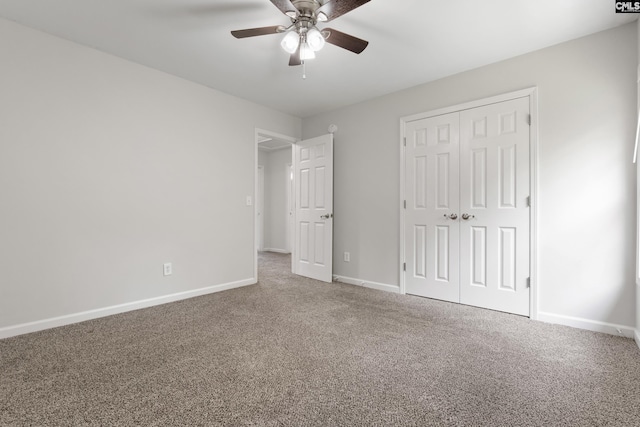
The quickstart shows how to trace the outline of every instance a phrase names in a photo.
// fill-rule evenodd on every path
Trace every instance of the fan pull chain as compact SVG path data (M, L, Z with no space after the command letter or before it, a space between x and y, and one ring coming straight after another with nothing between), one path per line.
M306 65L305 61L302 61L303 71L303 79L306 79Z

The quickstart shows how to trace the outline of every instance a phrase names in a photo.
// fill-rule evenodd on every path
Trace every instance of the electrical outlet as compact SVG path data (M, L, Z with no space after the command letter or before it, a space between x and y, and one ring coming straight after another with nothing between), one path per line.
M350 262L350 253L348 252L344 252L343 258L344 260L344 262Z
M252 198L251 196L247 196L246 199L246 206L252 206L253 203Z
M164 276L167 276L172 274L172 264L170 263L164 263L163 266L163 272Z

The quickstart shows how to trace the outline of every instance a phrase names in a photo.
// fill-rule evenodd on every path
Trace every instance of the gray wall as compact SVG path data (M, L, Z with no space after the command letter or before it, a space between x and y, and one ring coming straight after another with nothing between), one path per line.
M339 129L335 136L335 205L334 272L338 275L394 285L399 283L399 206L400 118L406 116L534 86L539 88L539 309L541 319L597 327L600 322L631 327L635 325L634 271L635 267L635 169L631 162L636 119L636 99L637 32L635 23L565 43L359 104L303 120L303 138L324 134L330 122L337 124ZM343 251L351 251L351 263L343 263Z
M253 282L254 245L254 207L246 205L246 197L254 194L255 127L300 137L300 119L6 21L0 19L0 50L2 57L0 88L0 335L10 335L16 325L112 307L218 285ZM162 264L173 262L173 276L162 277Z
M636 270L636 341L640 347L640 265L636 265ZM638 54L637 89L637 105L639 113L640 111L640 25L637 20L637 37ZM637 209L640 209L640 162L638 162L636 166L637 176ZM636 229L637 240L636 263L639 264L640 256L640 229ZM636 227L640 227L640 215L637 214L638 219ZM638 119L640 122L640 114Z
M3 54L0 85L0 334L8 335L15 326L220 285L253 281L253 209L244 202L254 191L255 127L287 135L310 137L324 134L330 122L341 128L335 136L335 274L397 286L399 274L399 118L531 86L539 87L539 183L540 311L550 320L572 319L626 325L640 324L640 286L634 297L636 169L630 163L636 124L636 77L638 34L635 23L301 121L302 120L0 19L0 50ZM174 275L162 277L163 262L173 262ZM343 251L351 251L351 263L342 263Z

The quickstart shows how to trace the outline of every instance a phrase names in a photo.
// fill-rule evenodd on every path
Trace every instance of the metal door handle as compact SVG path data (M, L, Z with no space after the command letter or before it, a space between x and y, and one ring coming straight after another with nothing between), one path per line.
M463 213L462 215L462 219L464 220L468 220L472 218L475 218L475 215L470 215L466 213Z
M332 213L328 213L326 214L321 216L320 218L323 219L328 219L333 218L333 214Z
M447 218L454 220L456 220L458 218L457 214L453 213L449 215L444 214L444 217Z

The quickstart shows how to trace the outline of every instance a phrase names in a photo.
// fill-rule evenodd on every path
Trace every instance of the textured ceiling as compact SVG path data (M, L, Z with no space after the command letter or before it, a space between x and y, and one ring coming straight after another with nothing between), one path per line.
M331 27L369 41L367 48L360 56L329 44L315 58L306 62L307 79L302 79L302 67L288 67L288 55L279 46L281 35L277 34L237 40L230 35L231 30L282 24L287 26L290 20L267 0L0 0L0 16L46 32L219 90L300 117L305 117L369 99L633 21L636 14L615 14L614 1L606 0L374 0L329 23Z

